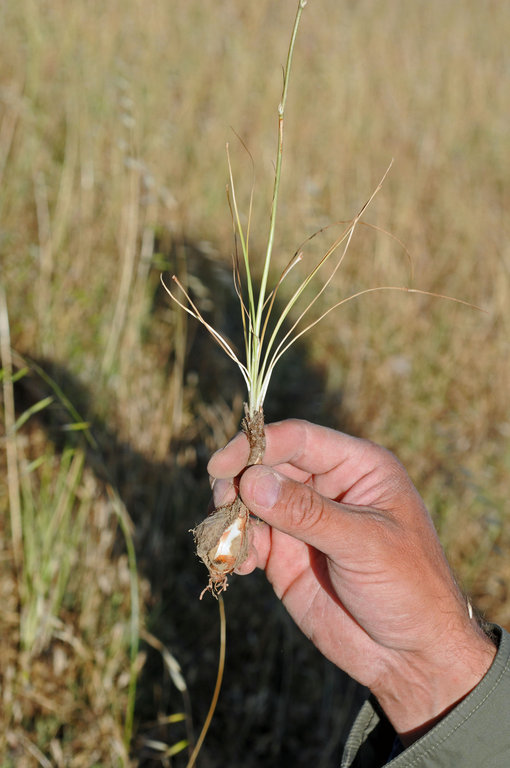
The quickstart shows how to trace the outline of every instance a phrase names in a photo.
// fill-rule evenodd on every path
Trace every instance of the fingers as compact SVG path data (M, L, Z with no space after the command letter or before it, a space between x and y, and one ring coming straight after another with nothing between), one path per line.
M237 494L236 488L233 482L225 479L213 479L211 484L212 488L214 506L217 507L233 502Z
M247 575L257 568L265 569L271 548L271 533L269 527L259 520L257 521L251 521L249 528L249 552L245 561L236 569L236 573L240 575Z
M215 478L229 479L237 476L246 465L249 457L250 449L248 441L245 435L240 432L223 448L214 453L208 464L208 471L209 475Z
M329 471L331 467L348 460L356 462L371 444L329 428L316 425L303 420L292 419L267 425L265 429L266 445L264 464L275 466L287 464L307 474L320 474ZM240 433L223 448L212 456L208 466L209 474L220 479L237 476L245 467L249 454L249 447L247 439L244 434Z

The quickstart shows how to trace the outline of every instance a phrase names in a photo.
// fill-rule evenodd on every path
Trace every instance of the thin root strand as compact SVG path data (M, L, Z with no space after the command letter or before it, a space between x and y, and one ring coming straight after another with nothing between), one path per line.
M221 593L225 592L228 587L228 581L227 574L223 574L221 578L214 578L210 575L208 584L202 591L199 597L201 601L205 593L210 592L217 600Z

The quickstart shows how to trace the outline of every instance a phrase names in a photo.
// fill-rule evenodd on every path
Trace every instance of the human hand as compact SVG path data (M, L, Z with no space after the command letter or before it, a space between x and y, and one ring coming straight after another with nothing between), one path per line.
M239 478L238 491L249 510L268 525L252 525L250 556L238 572L249 573L257 566L264 569L275 591L297 624L326 657L372 691L403 740L409 743L469 692L487 671L497 650L468 614L465 601L453 577L424 504L398 460L378 445L302 421L291 420L267 426L264 465L248 467ZM247 439L242 433L211 458L208 469L214 481L215 504L230 502L235 492L232 480L244 470L249 451Z

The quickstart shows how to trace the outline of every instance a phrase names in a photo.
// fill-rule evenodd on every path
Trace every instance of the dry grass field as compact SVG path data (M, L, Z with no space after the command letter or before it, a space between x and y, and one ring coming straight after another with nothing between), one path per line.
M196 323L170 304L160 284L160 273L179 273L207 318L240 345L240 318L231 281L232 224L224 190L228 175L224 144L229 141L240 206L246 212L252 183L250 152L256 169L251 254L263 253L269 217L282 72L296 1L158 0L19 0L0 3L0 323L2 366L0 413L0 763L3 768L104 768L111 766L185 766L213 692L218 652L218 610L214 599L197 600L207 576L194 554L189 530L203 517L209 498L206 459L238 429L244 395L242 378ZM332 313L281 361L266 402L267 418L304 417L381 442L402 458L433 516L458 579L485 616L510 627L509 488L510 460L510 130L508 124L510 5L492 0L380 0L309 0L300 28L286 115L286 140L275 256L276 276L302 241L317 229L354 217L394 159L389 175L359 227L343 266L323 298L322 309L357 291L380 285L401 285L453 296L483 308L484 312L437 298L394 292L368 294ZM289 621L260 574L234 579L227 594L227 666L218 708L198 766L335 766L361 691L315 652ZM331 228L311 242L309 259L325 250L339 228Z

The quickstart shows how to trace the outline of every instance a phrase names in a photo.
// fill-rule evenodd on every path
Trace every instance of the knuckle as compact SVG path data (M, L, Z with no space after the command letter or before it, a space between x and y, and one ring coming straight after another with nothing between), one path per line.
M285 500L285 506L284 513L292 528L298 528L302 531L309 531L314 528L324 519L325 513L325 500L308 486L304 485L294 484Z

